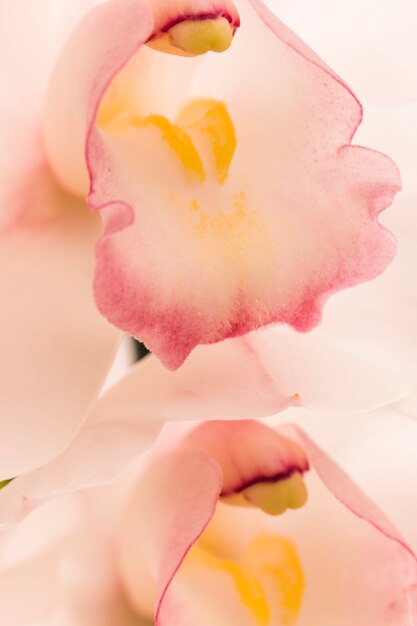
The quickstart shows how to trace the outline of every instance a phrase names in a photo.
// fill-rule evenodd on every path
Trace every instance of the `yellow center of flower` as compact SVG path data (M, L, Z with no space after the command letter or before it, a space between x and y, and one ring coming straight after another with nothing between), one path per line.
M220 303L228 288L245 291L252 300L260 297L260 293L271 278L273 270L274 244L259 208L259 197L254 195L250 179L242 174L241 168L234 167L238 140L234 122L225 103L211 98L199 98L188 101L174 119L152 111L152 106L141 104L140 88L134 89L137 74L142 70L139 57L114 80L103 100L97 118L98 127L106 133L110 148L127 159L124 173L131 166L131 174L124 176L136 186L140 195L147 194L151 203L158 199L154 212L160 210L165 224L172 220L174 229L179 229L201 265L210 270ZM255 278L260 275L264 277L263 285ZM141 115L140 108L147 112Z
M98 122L101 128L109 132L125 136L131 133L133 129L142 129L148 127L154 127L168 148L174 152L184 169L200 181L204 181L207 176L207 169L214 169L218 183L224 184L227 179L236 147L236 137L234 125L224 103L210 99L199 99L189 102L181 111L175 123L170 122L165 116L153 114L143 117L129 110L119 110L120 104L116 99L106 97L98 115ZM208 154L205 165L200 155L200 151Z
M109 139L121 154L131 154L132 174L130 178L142 194L146 188L152 191L152 201L158 196L158 207L165 222L172 220L174 229L181 228L181 232L199 263L210 271L220 304L227 289L242 290L252 298L258 298L261 291L271 278L273 268L274 244L258 206L259 198L253 195L250 181L233 168L238 140L234 123L225 103L211 98L200 98L189 101L172 121L159 113L140 115L133 101L134 95L128 87L128 75L121 77L110 89L103 101L97 119L99 127L109 135ZM263 284L255 278L260 275L264 276Z
M150 47L165 53L190 56L195 56L204 54L210 51L219 52L224 52L229 48L232 42L234 34L234 30L232 26L225 17L216 17L218 18L189 19L179 22L164 32L160 33L151 39L147 45Z
M285 537L270 533L263 533L258 535L247 544L241 554L232 558L222 555L219 547L206 540L204 534L186 557L183 566L185 572L209 586L212 580L218 580L223 574L237 595L238 600L246 610L250 611L258 626L265 626L278 623L284 626L292 626L297 620L301 608L305 584L303 570L296 551L291 541Z

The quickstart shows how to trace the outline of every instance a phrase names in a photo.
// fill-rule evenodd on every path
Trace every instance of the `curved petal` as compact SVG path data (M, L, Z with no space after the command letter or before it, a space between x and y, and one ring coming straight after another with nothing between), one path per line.
M120 531L118 554L122 579L132 604L142 614L151 616L156 609L155 623L159 626L178 623L183 609L175 604L168 591L170 583L188 550L201 534L213 515L222 484L220 467L204 454L192 449L183 449L159 458L156 466L150 465L141 478L136 493L132 497ZM144 542L138 541L138 537L144 538Z
M311 483L309 505L303 509L304 519L283 520L282 530L295 540L302 560L305 565L308 584L305 601L304 624L318 619L327 623L337 623L343 626L354 623L360 626L365 626L371 623L407 626L416 622L417 616L415 604L417 577L417 564L416 557L399 532L384 515L331 459L300 429L296 428L297 438L304 447L319 480ZM316 532L318 526L323 527L323 511L330 530L325 533ZM308 567L312 574L308 579Z
M98 419L109 420L115 419L168 421L259 418L272 415L292 405L301 405L317 411L352 413L368 411L405 397L413 387L414 379L412 374L407 378L392 373L333 345L324 338L313 333L305 337L287 329L270 329L262 332L255 332L242 339L231 339L214 346L200 346L177 372L169 372L152 356L137 364L114 388L97 408Z
M141 338L170 368L177 368L197 344L216 342L273 322L286 322L303 331L318 323L322 304L328 293L377 276L396 253L391 236L376 223L378 213L389 205L400 185L396 167L384 156L349 144L361 118L361 108L349 89L304 45L259 3L242 1L237 5L245 20L229 53L202 62L192 89L183 96L203 98L201 125L196 127L192 110L174 124L158 116L137 120L144 110L134 111L132 136L117 135L99 117L100 128L94 126L98 107L111 80L153 32L152 16L139 1L126 4L114 0L92 12L77 32L61 61L50 89L47 126L49 154L63 182L72 188L85 186L86 174L82 159L83 138L87 137L87 159L91 183L90 206L102 213L106 230L97 248L96 297L99 308L113 323ZM204 179L205 155L204 126L209 122L212 137L226 137L228 162L223 164L224 149L218 153L219 181L186 182L189 171L182 171L180 162ZM77 87L74 92L81 95L79 107L70 101L60 107L63 80ZM81 76L70 62L75 44L87 52ZM223 98L227 108L210 108L213 96ZM87 48L93 32L100 52ZM176 67L194 67L181 57ZM279 81L285 81L285 90L272 88ZM77 154L79 170L70 169ZM142 72L136 77L140 91ZM299 120L310 120L307 129ZM235 160L231 161L237 136ZM251 175L256 164L257 178Z
M272 10L322 55L354 88L361 96L369 101L385 104L411 101L417 97L417 78L413 61L417 51L414 34L417 26L417 17L413 0L402 0L395 4L388 2L383 4L369 0L353 0L340 6L329 0L322 0L312 3L307 0L297 0L289 2L282 0L266 0ZM354 32L354 45L352 45L352 32ZM392 46L386 42L396 42Z
M273 415L289 406L304 406L329 413L366 411L400 399L410 391L412 383L357 358L311 335L302 337L292 331L271 329L265 332L256 332L243 339L228 340L217 345L199 347L178 372L168 372L152 355L140 362L92 406L82 428L63 454L35 471L19 477L0 492L0 525L6 525L20 518L27 510L47 498L80 488L109 482L153 443L165 421L251 419Z
M92 256L91 250L99 228L96 218L90 215L84 204L74 200L57 190L46 177L35 180L33 192L37 199L31 204L29 213L21 216L17 223L0 233L0 290L2 297L0 316L2 330L0 372L1 387L0 400L1 429L0 456L0 476L5 479L30 470L59 454L78 429L90 404L97 395L112 361L120 335L97 314L91 293Z
M140 454L147 450L159 434L162 424L153 422L149 423L143 422L135 425L128 422L92 424L82 428L79 434L61 455L37 469L18 477L0 491L0 529L5 528L21 519L33 509L49 499L83 488L111 483L123 469L137 459Z

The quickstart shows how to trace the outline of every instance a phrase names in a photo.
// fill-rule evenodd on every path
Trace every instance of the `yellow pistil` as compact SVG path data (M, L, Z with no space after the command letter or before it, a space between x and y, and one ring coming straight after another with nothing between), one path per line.
M225 17L214 18L190 19L179 22L166 31L158 35L150 40L147 45L150 47L165 53L190 56L197 56L212 51L220 53L226 51L230 46L232 42L234 34L234 30L232 26Z
M301 473L295 472L288 478L274 482L260 482L250 486L242 492L244 497L249 503L270 515L274 516L283 514L288 509L297 509L301 508L306 504L308 497L308 493Z

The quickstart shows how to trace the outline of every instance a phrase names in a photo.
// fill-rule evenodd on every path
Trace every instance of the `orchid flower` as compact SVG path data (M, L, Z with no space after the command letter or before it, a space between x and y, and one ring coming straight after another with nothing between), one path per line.
M184 432L171 426L140 467L130 471L112 486L73 495L43 506L1 536L0 609L1 623L80 626L179 626L185 624L218 624L224 626L303 626L317 623L364 626L412 626L416 618L413 597L417 580L417 559L396 529L349 478L301 429L291 426L274 430L255 421L205 423Z
M2 159L0 163L1 193L1 277L3 342L1 412L3 419L0 455L0 476L5 479L40 466L61 452L75 435L108 370L120 333L97 313L90 290L93 279L93 249L97 240L94 292L100 311L119 327L144 340L169 367L177 367L196 344L218 341L278 320L305 331L319 321L321 305L329 293L378 275L394 257L394 238L376 222L379 212L389 204L399 187L398 171L387 157L350 144L362 116L360 104L343 81L259 2L157 2L108 0L87 13L96 1L45 2L35 10L26 0L1 5L0 70ZM405 396L404 381L394 378L390 385L381 384L379 403ZM99 224L84 200L90 188L88 204L104 219L104 233L99 239Z
M309 330L319 322L323 300L329 293L379 275L393 257L396 248L390 235L376 221L380 212L390 204L400 185L397 169L385 156L350 144L363 115L360 105L347 86L257 0L223 4L182 2L175 11L163 3L113 0L95 8L69 41L51 79L46 101L45 138L50 163L62 184L74 193L85 194L90 184L89 205L103 216L105 230L96 250L95 296L99 308L112 323L142 340L169 368L177 368L196 345L233 337L274 322L284 322L299 330ZM211 42L225 53L194 58L204 24L203 53ZM73 61L84 50L82 65Z

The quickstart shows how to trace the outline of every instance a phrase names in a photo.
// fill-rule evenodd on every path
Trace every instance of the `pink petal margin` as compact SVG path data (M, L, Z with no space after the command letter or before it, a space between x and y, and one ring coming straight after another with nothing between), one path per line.
M393 568L397 567L398 576L402 576L404 580L403 584L407 592L407 596L409 612L409 622L411 626L417 626L417 557L400 533L384 514L361 490L337 464L307 435L305 431L296 426L291 425L290 429L304 447L313 468L324 485L333 496L356 517L371 525L382 537L391 542L393 547L392 558L386 565ZM387 610L395 611L397 606L387 606ZM398 578L392 577L392 584L396 583ZM385 602L385 598L381 598L381 603Z

